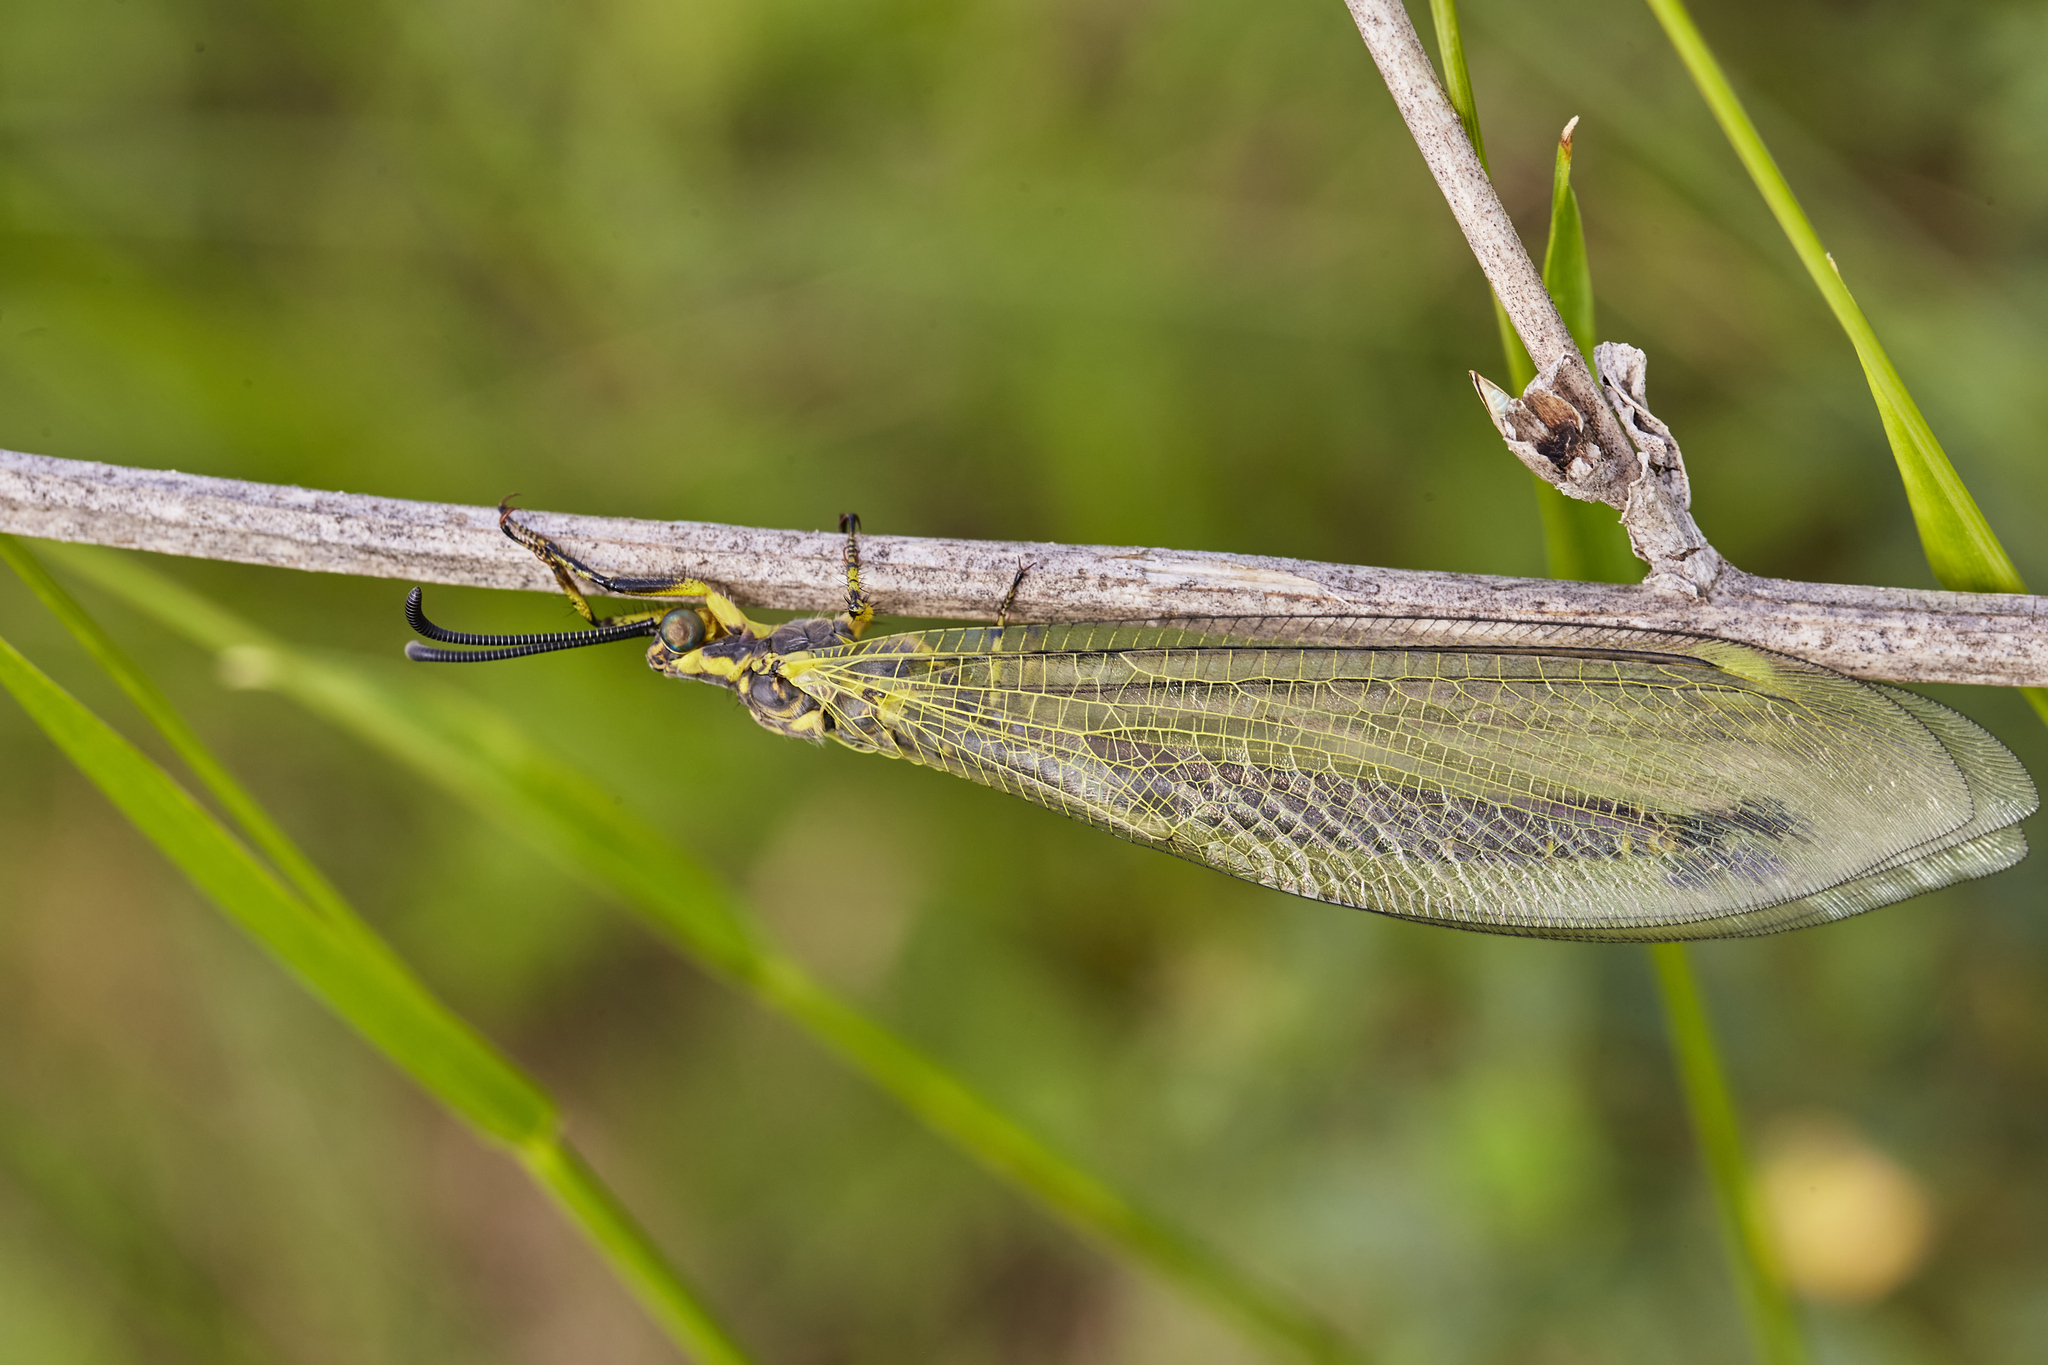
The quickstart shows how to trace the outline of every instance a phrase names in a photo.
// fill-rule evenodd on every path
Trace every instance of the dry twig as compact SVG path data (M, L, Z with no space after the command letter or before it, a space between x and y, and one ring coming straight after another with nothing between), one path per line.
M900 616L990 619L1025 561L1034 565L1009 612L1013 621L1151 618L1172 615L1384 614L1564 621L1717 634L1804 657L1862 678L2048 686L2048 600L2039 597L1806 584L1725 572L1714 593L1698 600L1645 587L1380 569L1195 551L874 536L863 538L864 581L879 611ZM544 568L498 532L494 508L400 501L0 452L0 531L294 569L484 587L557 591ZM765 530L691 522L656 522L533 512L521 516L604 571L642 575L690 572L713 582L746 606L835 609L843 593L842 539L835 533Z
M1676 440L1647 412L1644 355L1630 346L1602 346L1596 354L1604 385L1595 382L1512 224L1435 73L1400 0L1347 0L1351 13L1426 163L1537 368L1537 376L1519 400L1474 375L1498 430L1520 460L1566 495L1615 507L1637 554L1649 566L1648 585L1690 597L1712 593L1727 567L1689 515L1689 493Z
M1180 615L1383 614L1570 622L1718 635L1800 656L1864 679L2048 686L2048 598L1812 584L1759 578L1727 566L1694 524L1679 446L1647 408L1644 355L1629 346L1598 347L1599 381L1587 368L1473 151L1398 0L1346 0L1387 85L1485 273L1537 365L1538 377L1518 399L1475 377L1497 427L1515 455L1568 495L1615 506L1650 574L1643 585L1623 586L1352 567L1273 558L1159 549L865 537L866 584L879 611L900 616L987 619L1001 607L1015 621L1141 619ZM554 592L546 571L498 533L494 509L331 493L0 452L0 531L303 570ZM608 573L693 575L710 581L744 605L805 610L834 606L842 589L841 543L835 534L533 513L521 517ZM1016 584L1018 564L1030 562L1029 583Z

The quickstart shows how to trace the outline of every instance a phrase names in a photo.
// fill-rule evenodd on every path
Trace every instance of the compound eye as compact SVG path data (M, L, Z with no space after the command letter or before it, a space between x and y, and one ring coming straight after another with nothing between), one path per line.
M689 608L678 608L661 617L656 636L667 651L678 656L691 652L703 644L707 629L699 612Z

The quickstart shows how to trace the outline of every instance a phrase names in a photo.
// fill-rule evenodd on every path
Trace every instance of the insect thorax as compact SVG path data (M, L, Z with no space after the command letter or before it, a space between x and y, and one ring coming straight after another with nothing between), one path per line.
M729 635L678 656L657 639L647 653L649 666L666 675L718 685L732 691L760 725L779 734L819 742L832 729L829 718L819 702L794 684L784 673L785 663L808 658L813 650L844 644L853 637L845 618L819 618L788 622L774 627L763 637L747 633Z

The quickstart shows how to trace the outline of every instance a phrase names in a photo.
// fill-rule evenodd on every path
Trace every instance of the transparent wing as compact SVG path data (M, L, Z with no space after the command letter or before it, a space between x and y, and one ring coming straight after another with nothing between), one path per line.
M1362 618L1277 619L942 630L862 642L791 665L791 679L826 705L846 742L897 754L1015 794L1126 837L1295 894L1420 919L1543 936L1661 938L1756 933L1831 919L2010 863L2025 849L2009 825L2032 807L2032 785L2002 746L1946 707L1731 642L1668 634L1489 622Z
M1713 936L1760 934L1833 921L1959 882L1986 876L2014 865L2029 852L2026 838L2016 823L2038 809L2038 796L2029 775L2009 750L1971 721L1939 703L1902 689L1871 683L1928 727L1962 769L1974 802L1974 817L1959 829L1875 867L1870 872L1819 894L1711 924Z

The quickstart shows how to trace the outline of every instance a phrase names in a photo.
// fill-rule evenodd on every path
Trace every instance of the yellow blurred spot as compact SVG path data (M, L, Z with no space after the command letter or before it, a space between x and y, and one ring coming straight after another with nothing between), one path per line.
M281 671L275 651L261 646L237 645L225 649L219 656L219 676L224 686L238 690L263 690L276 685Z
M1849 1122L1831 1115L1809 1115L1785 1121L1764 1141L1757 1186L1791 1288L1810 1300L1846 1304L1874 1303L1904 1283L1921 1266L1930 1245L1933 1221L1930 1200L1911 1172L1874 1147Z

